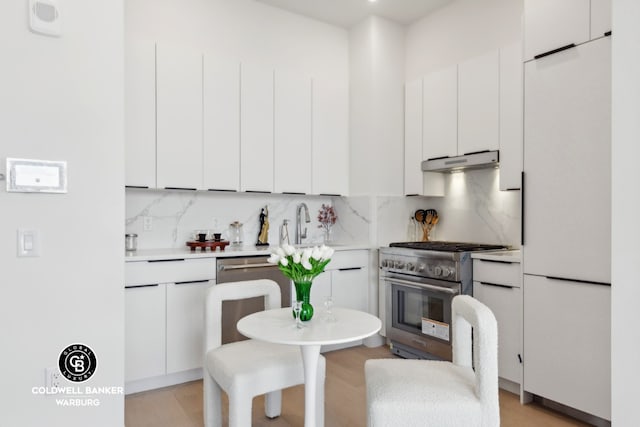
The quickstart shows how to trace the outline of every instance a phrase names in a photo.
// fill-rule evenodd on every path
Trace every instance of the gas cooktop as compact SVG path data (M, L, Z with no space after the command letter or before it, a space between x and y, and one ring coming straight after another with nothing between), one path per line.
M395 247L412 249L448 252L461 252L482 251L507 249L509 247L502 245L496 245L460 242L438 241L419 241L417 242L397 242L388 244L391 247Z

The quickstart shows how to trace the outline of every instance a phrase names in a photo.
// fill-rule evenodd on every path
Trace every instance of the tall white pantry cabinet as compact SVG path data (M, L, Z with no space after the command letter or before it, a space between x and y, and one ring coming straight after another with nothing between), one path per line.
M526 0L525 5L525 70L523 220L524 363L523 390L606 420L611 420L610 302L611 298L610 278L611 98L611 42L607 22L607 3L599 0L574 0L563 2L540 0Z

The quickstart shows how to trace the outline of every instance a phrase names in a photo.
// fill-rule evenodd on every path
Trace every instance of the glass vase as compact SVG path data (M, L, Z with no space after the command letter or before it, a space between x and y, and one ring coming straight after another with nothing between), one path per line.
M331 244L333 239L332 232L332 227L330 226L324 226L323 229L323 243L327 246Z
M302 302L302 309L300 315L300 321L309 321L313 316L314 311L313 307L310 302L310 296L312 281L294 281L294 283L296 294L296 300Z

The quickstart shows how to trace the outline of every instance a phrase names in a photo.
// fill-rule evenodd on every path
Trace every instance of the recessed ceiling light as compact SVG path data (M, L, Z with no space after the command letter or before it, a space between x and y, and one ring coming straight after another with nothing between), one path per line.
M369 0L369 2L373 2L371 3L378 1L376 0Z

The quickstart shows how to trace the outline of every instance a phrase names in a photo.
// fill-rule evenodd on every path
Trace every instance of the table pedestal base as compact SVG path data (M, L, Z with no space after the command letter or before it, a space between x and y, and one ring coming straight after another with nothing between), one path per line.
M319 354L320 356L320 345L303 345L301 349L303 359L305 383L305 408L304 423L305 427L324 427L324 414L317 414L317 410L324 410L324 399L322 399L322 405L317 401L318 397L316 392L318 386L324 387L324 384L318 384L317 377ZM324 397L324 393L317 393L321 394L320 398Z

